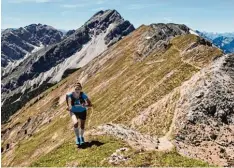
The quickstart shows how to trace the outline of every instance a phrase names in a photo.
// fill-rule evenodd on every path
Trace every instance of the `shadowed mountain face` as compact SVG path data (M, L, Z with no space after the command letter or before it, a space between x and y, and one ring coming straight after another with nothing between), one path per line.
M34 97L54 84L60 81L63 77L85 65L94 58L125 36L132 32L134 29L133 25L128 21L124 20L118 12L114 10L107 10L105 11L101 11L97 13L86 22L83 26L76 30L67 33L63 40L55 44L49 45L30 55L17 65L8 69L3 72L2 81L2 103L3 101L2 111L3 121L6 121L10 115L23 106L26 102Z
M206 164L180 157L187 156L206 161L213 165L229 165L232 158L232 152L233 112L233 55L223 55L222 51L204 39L193 34L187 26L175 24L154 24L147 26L142 26L103 52L95 58L52 88L47 90L31 100L13 116L9 122L2 126L2 145L5 151L8 143L12 147L3 153L2 165L7 166L65 166L69 165L82 166L199 166L209 166ZM95 140L103 143L102 145L78 150L74 149L74 136L70 117L66 110L65 94L73 90L73 85L78 79L84 86L83 91L89 96L94 105L93 110L89 109L86 125L86 136L91 142ZM118 149L124 147L130 148L128 152L119 156ZM187 160L190 164L185 163Z
M212 42L227 53L234 53L234 34L233 37L228 37L222 36L215 38Z
M221 49L226 53L234 53L234 33L214 33L202 32L196 31L198 34L205 38L209 40L215 45Z
M46 25L38 24L32 24L27 26L16 29L6 29L2 31L1 44L1 57L2 67L6 67L9 63L24 58L26 54L29 54L34 51L38 48L46 45L50 45L59 42L62 38L63 33L59 31L50 26Z

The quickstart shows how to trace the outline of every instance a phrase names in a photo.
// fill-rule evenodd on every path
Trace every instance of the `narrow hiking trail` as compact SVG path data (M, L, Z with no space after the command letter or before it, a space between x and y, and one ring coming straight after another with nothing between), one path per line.
M91 107L91 111L90 115L88 119L88 128L90 125L90 120L92 117L93 111L93 107Z
M170 141L167 136L164 136L159 138L155 136L151 136L146 134L143 134L137 131L131 129L123 125L108 123L110 124L101 125L94 129L89 132L90 135L110 135L122 140L129 144L132 148L140 150L151 151L151 150L162 151L168 151L172 150L174 146Z

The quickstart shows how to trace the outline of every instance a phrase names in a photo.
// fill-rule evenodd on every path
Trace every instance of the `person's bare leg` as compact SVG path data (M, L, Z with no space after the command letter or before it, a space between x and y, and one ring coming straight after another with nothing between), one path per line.
M78 124L78 120L75 114L70 112L70 113L72 120L74 128L74 130L76 137L76 144L80 144L79 137L79 131Z
M80 126L81 130L80 131L81 135L81 139L84 144L84 136L85 122L87 120L80 120L80 124L82 124Z

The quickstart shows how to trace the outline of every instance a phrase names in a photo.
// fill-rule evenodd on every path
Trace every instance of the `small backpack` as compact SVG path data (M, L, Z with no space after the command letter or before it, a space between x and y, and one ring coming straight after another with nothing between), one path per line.
M85 101L82 96L83 94L83 92L80 92L79 98L75 98L73 95L73 92L71 95L71 105L74 106L75 105L75 101L78 100L79 100L81 105L85 104ZM68 105L68 96L66 96L66 99Z

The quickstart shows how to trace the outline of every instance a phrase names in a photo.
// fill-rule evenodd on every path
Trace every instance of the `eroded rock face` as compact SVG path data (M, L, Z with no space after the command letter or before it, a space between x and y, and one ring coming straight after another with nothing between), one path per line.
M160 24L151 24L150 27L152 28L150 33L141 41L139 41L140 46L137 50L135 56L137 61L141 61L153 51L157 50L158 52L167 50L170 46L169 41L176 36L182 35L189 34L189 30L190 30L187 26L183 25L175 24L171 23L167 24L158 23Z
M234 54L229 54L216 59L209 67L203 69L195 75L181 87L181 98L178 105L175 138L175 142L177 145L177 149L183 154L204 160L214 164L225 166L233 164L234 154L234 111Z

